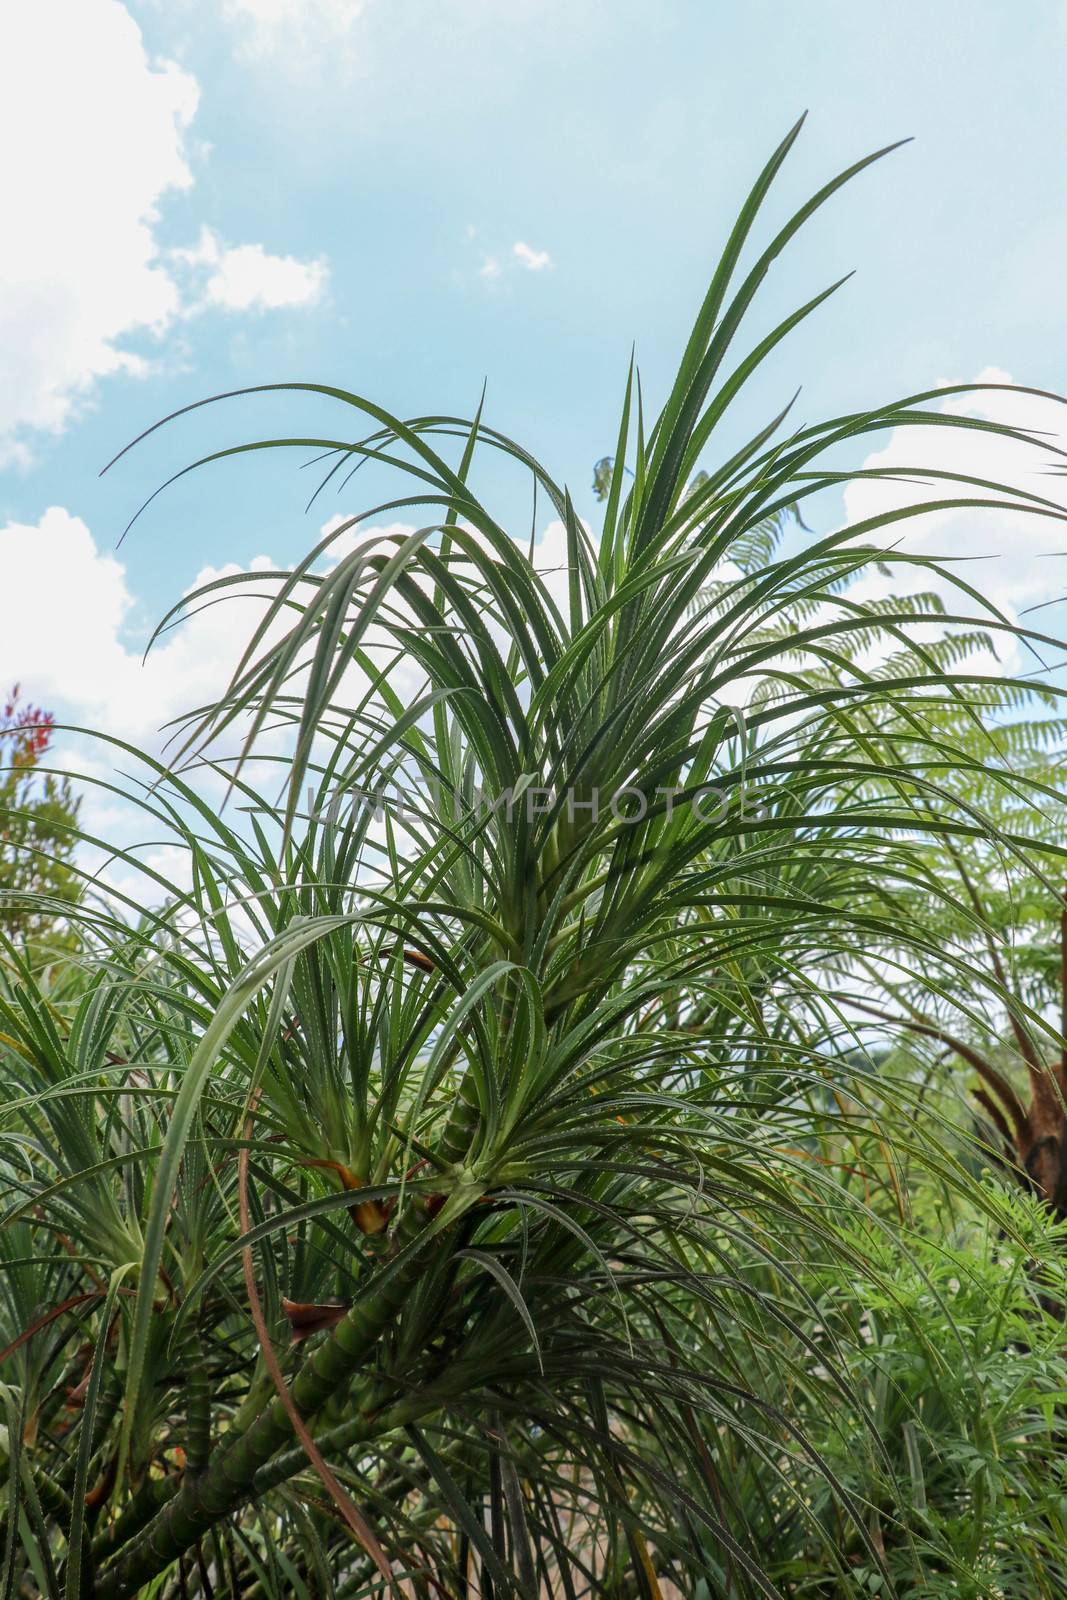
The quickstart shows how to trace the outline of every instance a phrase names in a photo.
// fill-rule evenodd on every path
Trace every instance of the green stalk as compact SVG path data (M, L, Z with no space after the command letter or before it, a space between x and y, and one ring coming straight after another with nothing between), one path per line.
M69 1526L71 1511L71 1504L69 1496L61 1485L40 1466L30 1460L29 1465L40 1506L45 1515L56 1520L64 1527ZM9 1506L0 1517L0 1550L4 1547L7 1534L7 1524L10 1511ZM4 1470L10 1465L5 1461Z
M124 1552L99 1578L96 1588L97 1600L120 1600L133 1594L242 1503L253 1490L256 1476L280 1447L293 1437L292 1424L281 1398L276 1396L242 1435L225 1444L201 1475L187 1474L178 1495L163 1508L133 1548ZM351 1309L292 1382L291 1391L301 1416L309 1419L342 1390L368 1358L382 1333L394 1319L423 1267L417 1252L404 1267ZM397 1244L400 1249L414 1242L427 1222L426 1199L421 1195L406 1208L397 1228Z
M186 1428L185 1451L187 1470L195 1476L204 1470L208 1463L211 1451L211 1407L210 1384L206 1365L204 1345L198 1320L194 1326L190 1343L190 1359L186 1379Z
M97 1580L95 1600L126 1600L257 1490L257 1478L277 1451L294 1436L291 1421L282 1400L276 1395L241 1434L225 1443L201 1474L186 1473L179 1493L165 1505L132 1548L125 1549ZM407 1263L354 1305L293 1380L290 1392L303 1419L311 1418L330 1400L346 1389L400 1309L424 1268L420 1251L414 1250ZM442 1137L440 1149L445 1162L458 1160L468 1146L478 1112L467 1074ZM396 1226L393 1245L396 1254L417 1243L430 1221L427 1196L419 1193L407 1204Z
M92 1556L98 1565L112 1555L147 1524L160 1508L175 1496L181 1486L181 1479L175 1475L163 1478L145 1477L139 1488L127 1502L113 1523L98 1532L92 1543Z

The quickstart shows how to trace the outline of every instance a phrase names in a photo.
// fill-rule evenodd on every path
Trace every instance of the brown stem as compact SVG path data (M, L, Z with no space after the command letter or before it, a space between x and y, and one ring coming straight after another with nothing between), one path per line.
M849 997L848 1004L878 1019L947 1045L976 1071L992 1094L996 1096L1010 1119L1016 1140L1022 1142L1028 1133L1028 1116L1016 1091L997 1069L969 1044L934 1024L885 1012L865 1002Z
M995 976L1007 995L1011 995L1012 991L997 944L984 913L981 900L954 846L948 841L948 847L977 918ZM1036 1098L1037 1088L1034 1073L1043 1081L1046 1077L1046 1070L1027 1030L1009 1003L1007 1008L1009 1021L1017 1046L1031 1073L1031 1089Z
M1060 972L1061 1014L1060 1027L1062 1040L1059 1078L1061 1090L1067 1095L1067 889L1062 896L1060 923Z
M984 1088L980 1087L974 1091L974 1099L983 1107L994 1126L1010 1149L1012 1142L1012 1135L1006 1119L998 1106Z

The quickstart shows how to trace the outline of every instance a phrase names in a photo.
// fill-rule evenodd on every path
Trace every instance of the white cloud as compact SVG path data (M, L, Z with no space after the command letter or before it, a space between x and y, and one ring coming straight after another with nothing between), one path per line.
M366 8L366 0L225 0L224 13L241 30L246 48L253 53L264 53L297 46L303 48L320 45L328 38L334 44L338 35L344 37Z
M517 241L512 248L513 255L526 270L538 272L552 265L551 256L547 250L535 250L523 241Z
M482 261L477 273L486 284L497 287L505 277L524 271L537 273L553 266L552 258L547 250L538 250L521 240L514 243L508 251L496 249L482 252ZM480 231L471 224L466 231L467 238L472 241L477 240Z
M115 849L138 847L137 858L176 886L188 880L186 854L161 840L160 824L137 808L138 781L152 782L152 772L106 742L110 735L152 755L162 755L169 732L164 725L217 698L225 687L246 640L263 615L271 580L242 587L239 600L204 608L162 637L146 658L128 639L127 627L135 605L122 561L98 548L86 523L63 507L52 507L33 525L12 524L0 529L0 565L12 600L5 608L5 626L0 633L0 685L19 681L26 699L54 712L59 723L94 729L104 739L79 737L60 727L52 760L73 775L81 801L81 825ZM160 885L126 861L87 846L78 853L84 866L141 905L162 899ZM226 787L221 777L199 768L190 778L201 794L221 803ZM277 766L255 767L248 773L273 795L278 785ZM198 573L194 587L242 569L231 565ZM249 570L273 570L274 562L259 556ZM231 752L241 742L237 729L225 743ZM279 742L266 738L264 754ZM115 783L129 800L116 797ZM116 769L133 779L116 778Z
M118 738L151 755L163 755L172 730L165 725L220 698L248 640L263 617L276 582L266 575L276 569L269 556L257 556L245 570L235 564L200 570L189 590L244 571L265 573L262 583L243 584L221 603L193 605L187 618L161 636L147 655L130 641L128 625L136 604L121 560L99 549L87 524L64 507L51 507L36 524L10 524L0 529L0 564L11 596L0 635L0 687L19 682L26 700L52 711L61 725L55 748L55 763L73 774L82 800L81 825L118 849L150 841L142 859L177 884L188 870L169 845L159 850L159 824L114 794L115 770L134 774L134 783L117 780L123 793L136 794L137 762L107 744L107 736ZM82 850L82 862L141 904L160 899L159 886L95 849ZM410 524L344 529L323 565L324 570L361 543L410 535ZM277 795L281 782L278 760L251 763L245 776L269 798ZM223 778L197 765L188 778L201 795L221 804L226 788ZM420 692L421 671L412 660L400 664L391 681L408 703ZM256 742L259 756L278 758L288 746L284 728L268 729ZM360 703L368 686L361 668L351 667L338 697L350 704ZM212 753L234 755L244 731L238 726L225 733ZM261 647L268 650L293 622L290 614L268 629ZM364 642L369 652L393 649L382 629L373 628ZM70 723L96 731L103 739L78 737L69 731Z
M10 524L0 530L0 567L15 603L5 608L5 626L0 636L0 684L20 680L30 698L110 733L151 744L162 723L218 693L237 658L246 625L250 631L262 612L251 599L244 612L218 606L202 611L186 625L167 633L142 666L141 651L125 644L125 631L134 603L121 560L99 549L86 523L63 507L51 507L36 524ZM197 584L238 567L201 571ZM263 556L252 563L252 570L273 567Z
M259 243L225 247L216 232L204 226L197 247L172 251L171 255L189 269L194 277L203 280L202 287L190 305L191 311L211 306L233 311L263 310L310 306L321 300L328 277L327 264L321 259L303 261L295 257L269 254Z
M1067 523L1050 516L969 507L937 511L876 531L871 540L899 546L904 552L941 559L944 565L1009 616L1027 621L1026 610L1067 593ZM869 470L899 469L903 478L873 478L852 482L844 492L847 521L853 523L919 501L988 496L986 491L922 476L934 467L1002 483L1063 503L1063 479L1050 472L1054 459L1050 449L1017 443L986 431L936 426L894 429L883 448L868 455L862 466ZM944 412L1007 423L1059 448L1067 447L1067 407L1039 396L991 391L961 396L944 404ZM927 583L915 570L907 575L908 588L933 587L956 611L973 610L975 605L943 582ZM890 579L866 575L853 592L873 595L894 592L904 581L900 567ZM992 367L978 374L977 384L1011 384L1011 375ZM1031 625L1055 634L1054 610L1034 615Z
M0 145L6 156L0 188L3 242L0 252L0 349L3 353L3 381L0 385L0 462L28 458L27 433L61 430L98 380L114 373L144 371L145 360L127 347L130 335L161 334L182 311L182 292L170 258L161 255L155 232L163 199L192 185L186 138L200 97L196 79L173 63L149 61L138 26L120 0L37 0L31 4L0 6ZM222 252L207 290L211 304L227 310L310 303L323 285L323 264L273 256L254 244Z
M196 81L172 63L149 64L136 24L119 0L56 0L0 8L0 146L5 152L2 207L4 244L0 254L0 336L5 376L0 392L0 457L19 453L16 428L60 429L93 379L121 370L136 370L137 362L115 342L134 329L161 329L177 310L176 286L158 263L153 232L160 197L192 183L182 140L198 104Z

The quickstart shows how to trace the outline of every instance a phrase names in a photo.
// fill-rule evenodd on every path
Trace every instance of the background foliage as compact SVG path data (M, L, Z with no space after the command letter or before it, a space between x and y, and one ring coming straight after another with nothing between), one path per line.
M55 940L57 914L78 897L78 884L71 862L77 838L78 803L69 778L42 766L52 743L54 720L50 714L21 701L19 685L15 685L0 711L0 926L11 935L34 941L48 928Z

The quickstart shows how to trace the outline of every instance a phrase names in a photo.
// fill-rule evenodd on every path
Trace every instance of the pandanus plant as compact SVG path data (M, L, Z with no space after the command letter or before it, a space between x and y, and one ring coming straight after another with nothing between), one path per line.
M395 417L347 389L307 383L271 388L336 404L337 430L223 447L196 465L267 448L316 455L331 483L366 461L400 476L402 492L327 532L293 571L255 575L263 616L218 704L193 714L171 764L144 761L138 804L186 853L190 887L176 888L119 848L149 888L82 902L82 972L74 993L52 996L13 947L2 1001L9 1492L5 1575L65 1595L361 1593L525 1595L775 1594L736 1488L756 1463L782 1504L818 1470L872 1571L889 1578L865 1511L801 1425L812 1404L850 1418L857 1451L882 1448L835 1331L819 1323L802 1269L861 1266L863 1226L892 1229L907 1205L894 1169L897 1132L950 1188L971 1180L936 1119L915 1131L915 1084L884 1082L833 998L842 974L881 951L916 982L949 966L959 991L997 992L980 946L951 953L910 909L917 895L965 920L975 911L931 861L941 843L987 836L1022 859L1031 847L950 783L975 756L931 729L936 706L974 680L925 645L930 611L906 593L918 561L889 546L894 526L927 508L968 506L1063 518L1050 499L945 470L914 505L815 535L816 506L864 471L835 464L890 428L988 428L1040 449L1026 434L937 409L948 391L929 391L810 425L780 409L749 440L716 452L735 399L786 336L834 291L817 294L739 358L736 335L762 280L798 229L875 155L833 178L743 267L761 205L799 130L768 161L733 226L664 406L651 427L631 368L599 533L539 462L482 417ZM561 572L497 521L472 487L481 450L502 452L527 473L558 522ZM944 626L1015 631L960 580ZM866 605L850 586L874 559L900 575L901 599ZM849 1582L836 1540L798 1489L788 1514L813 1524L828 1574ZM866 731L889 709L916 732L906 753ZM863 1146L864 1195L840 1182L841 1150ZM912 670L889 676L863 663L897 648L913 651ZM213 603L246 580L223 578L175 610ZM219 754L239 731L240 760Z

